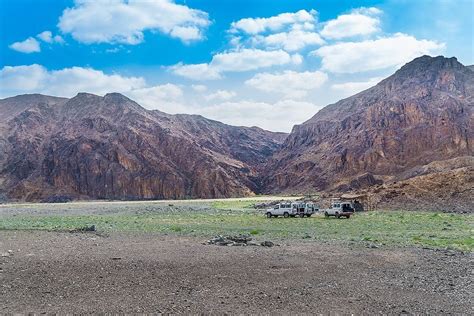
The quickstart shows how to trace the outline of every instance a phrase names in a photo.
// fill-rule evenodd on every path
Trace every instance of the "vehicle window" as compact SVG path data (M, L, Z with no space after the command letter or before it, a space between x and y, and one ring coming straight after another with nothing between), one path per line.
M279 209L280 207L281 206L277 205L273 208L275 209Z
M340 207L340 204L336 204L335 207L338 208Z

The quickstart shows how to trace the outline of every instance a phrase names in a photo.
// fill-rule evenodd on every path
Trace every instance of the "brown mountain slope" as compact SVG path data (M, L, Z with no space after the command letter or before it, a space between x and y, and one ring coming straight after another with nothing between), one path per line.
M434 161L441 161L462 156L472 156L474 136L474 72L461 64L454 58L422 56L405 65L393 75L370 89L326 107L305 123L295 126L283 145L268 164L267 175L263 180L266 192L326 190L330 189L345 190L356 189L391 180L400 174L418 166L422 166Z
M241 196L252 194L258 190L257 176L263 164L282 142L287 134L269 132L256 128L234 127L198 116L184 115L170 115L157 111L149 111L122 95L114 93L103 97L82 93L69 100L37 95L26 95L0 100L0 113L3 118L0 139L0 193L10 199L41 200L52 196L63 195L75 198L136 199L198 197L203 198Z

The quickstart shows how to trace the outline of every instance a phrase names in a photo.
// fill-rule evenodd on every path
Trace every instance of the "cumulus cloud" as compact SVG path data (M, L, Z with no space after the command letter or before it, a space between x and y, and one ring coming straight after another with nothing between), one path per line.
M354 10L348 14L339 15L336 19L326 22L321 32L322 36L329 39L339 39L361 35L369 35L380 31L380 22L379 15L383 12L376 8L361 8Z
M289 132L294 125L305 121L316 113L321 107L309 102L290 100L282 100L275 103L259 102L249 100L245 100L233 102L224 102L204 107L198 110L200 115L223 122L228 124L246 126L258 126L265 129L273 131L284 131Z
M222 90L217 90L217 91L206 96L205 97L206 100L209 101L218 100L225 101L231 99L236 96L236 93L234 91Z
M145 82L143 78L137 77L124 77L114 74L108 75L101 71L89 68L75 67L49 71L44 67L37 64L32 65L18 66L5 66L0 71L0 94L3 96L8 96L25 93L41 93L69 97L73 96L79 92L84 91L97 94L105 94L109 92L121 92L141 88L145 86Z
M295 13L283 13L276 16L271 17L267 18L245 18L238 21L232 23L230 31L231 33L235 33L240 31L249 34L255 34L262 33L268 31L274 32L280 30L285 27L289 25L297 24L303 24L307 23L308 27L313 24L316 20L316 16L317 12L314 10L309 11L301 10Z
M37 35L37 38L44 42L52 44L53 43L64 43L64 39L59 35L55 35L54 37L51 31L43 31Z
M35 38L31 37L30 37L26 39L26 40L18 42L12 43L9 47L9 48L22 53L27 53L27 54L31 53L40 52L41 51L40 44Z
M45 42L50 43L53 41L52 32L50 31L45 31L40 33L36 36L40 39Z
M268 49L283 49L289 52L298 51L308 46L321 45L325 42L316 31L315 33L317 18L316 18L317 13L314 9L309 12L305 10L301 10L295 13L284 13L268 18L246 18L232 23L229 31L232 35L230 44L235 47L258 47Z
M267 51L256 49L242 49L242 50L217 54L213 56L211 65L220 71L224 72L229 71L239 72L252 70L279 65L285 65L294 62L289 54L283 50Z
M20 42L16 42L10 45L9 44L9 48L19 52L26 53L32 53L41 51L41 45L40 41L44 42L49 44L58 43L65 43L62 37L58 35L53 36L52 31L44 31L36 35L36 38L30 37L25 40ZM36 40L38 39L41 41Z
M317 33L305 31L304 29L300 29L296 28L287 32L283 32L272 34L265 36L255 36L252 40L256 45L260 45L269 48L281 48L287 51L291 52L300 50L307 46L320 45L325 43L323 39Z
M180 63L169 68L174 74L195 80L210 80L222 78L222 72L244 72L274 66L279 66L291 64L298 64L302 62L302 56L297 54L291 55L282 50L267 51L258 49L241 49L241 50L219 53L214 55L210 63L194 64L187 65Z
M176 4L171 0L143 1L139 0L116 0L98 1L76 0L74 6L65 10L60 18L58 26L64 33L71 34L74 39L80 42L88 44L95 43L118 43L134 45L144 41L144 31L157 31L185 42L199 40L204 37L203 31L210 23L207 12L190 8L185 5Z
M187 107L183 97L184 93L181 87L177 85L168 83L166 84L132 90L123 93L141 105L148 109L161 111L172 114L181 113L189 113L190 109Z
M444 50L445 44L427 40L419 40L412 36L400 33L388 37L384 37L374 40L368 40L357 42L344 42L322 47L312 52L311 54L322 58L322 69L336 73L354 73L381 69L385 69L391 67L399 67L415 58L425 54L439 54Z
M220 72L215 68L206 63L196 64L188 64L179 63L175 65L168 68L175 74L189 79L196 80L213 80L222 78Z
M340 92L340 96L341 98L351 96L356 94L369 88L374 86L378 83L384 78L380 77L375 77L373 78L368 79L370 80L362 81L356 81L340 83L335 84L331 85L331 89Z
M290 98L301 98L306 96L309 91L318 88L328 80L328 77L326 73L319 71L310 72L310 71L303 72L287 71L279 73L259 73L244 83L247 85L266 92L281 93Z

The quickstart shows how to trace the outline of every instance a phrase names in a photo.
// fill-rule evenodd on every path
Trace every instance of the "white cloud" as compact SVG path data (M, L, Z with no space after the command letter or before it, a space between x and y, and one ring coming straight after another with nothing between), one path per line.
M63 38L59 35L55 35L53 38L54 42L59 43L63 43L65 42Z
M369 80L365 81L361 81L349 82L339 83L331 85L331 89L340 92L340 96L341 98L351 96L356 94L369 88L374 86L378 83L384 78L380 77L376 77L374 78L370 78Z
M273 73L259 73L244 83L247 85L266 92L281 93L290 98L298 98L305 97L308 91L318 88L328 80L328 77L326 73L319 71L312 72L308 71L304 72L286 71L285 72L272 74Z
M322 36L329 39L339 39L361 35L369 35L380 31L380 20L378 16L383 12L376 8L361 8L352 11L350 14L339 15L336 19L326 22L324 27L321 32Z
M305 102L292 100L284 100L273 103L250 101L228 102L207 106L199 110L199 114L209 118L221 121L228 124L243 126L258 126L265 129L273 131L284 131L289 132L294 125L305 121L316 113L321 107L309 102Z
M199 80L209 80L222 78L221 73L226 72L241 72L254 70L262 68L292 64L300 64L302 61L302 56L298 54L291 55L282 50L267 51L256 49L241 49L235 51L225 52L214 55L210 63L194 64L187 65L180 63L169 68L173 73L190 79Z
M34 63L33 65L13 66L5 66L0 71L0 96L10 96L22 93L36 92L40 92L44 85L43 81L47 74L47 70L43 67Z
M267 35L269 36L256 36L251 40L258 45L262 45L269 48L281 48L289 52L296 51L300 50L308 46L321 45L325 43L323 39L318 34L314 32L310 32L300 29L295 29L288 32L283 32Z
M26 53L30 53L39 52L41 51L40 44L35 38L31 37L30 37L25 40L20 42L16 42L10 45L9 44L9 48L19 52Z
M189 79L198 80L212 80L219 79L222 77L217 69L213 68L209 64L205 63L199 64L191 64L187 65L182 63L179 63L175 65L168 68L175 74Z
M181 113L189 113L190 109L185 105L186 103L183 98L183 91L179 86L168 83L169 84L160 85L138 89L134 89L123 93L141 105L148 109L161 111L172 114Z
M262 33L268 31L274 32L280 30L285 27L293 24L300 23L304 24L307 23L311 24L316 21L316 17L317 12L314 10L309 11L301 10L295 13L283 13L276 16L271 17L267 18L245 18L238 21L232 23L231 26L230 32L235 33L240 31L249 34L255 34Z
M41 65L34 64L26 66L6 66L0 70L0 95L4 96L8 96L25 93L41 93L69 97L73 96L79 92L88 92L102 95L111 92L122 92L145 87L145 82L143 78L137 77L124 77L114 74L108 75L100 71L89 68L75 67L49 71Z
M322 69L337 73L354 73L381 69L385 69L391 67L399 67L415 58L425 54L439 54L444 50L445 44L427 40L419 40L412 36L400 33L391 36L374 40L369 40L358 42L346 42L322 47L312 52L311 54L322 58Z
M214 93L205 96L205 99L208 101L218 100L225 101L229 100L236 96L236 93L233 91L223 90L219 90Z
M213 56L211 63L212 66L222 72L230 71L239 72L253 70L273 66L289 64L293 62L291 56L286 52L282 50L267 51L256 49L242 49L242 50L217 54Z
M158 31L162 33L179 39L184 42L203 39L203 31L210 23L207 12L189 8L185 5L179 5L170 0L145 1L139 0L116 0L98 1L76 0L74 7L65 10L60 18L58 26L65 33L71 34L74 39L80 42L88 44L95 43L120 43L134 45L140 43L144 40L144 31Z
M207 86L203 85L193 85L195 84L191 85L191 87L194 91L202 93L203 92L207 91Z
M37 35L37 38L44 42L51 44L54 43L64 43L64 39L59 35L55 35L54 37L51 31L43 31Z
M231 24L230 32L232 36L230 40L231 45L238 48L247 47L259 47L267 49L283 49L289 52L294 52L302 49L308 46L321 45L325 43L318 33L314 32L317 20L316 17L317 13L314 9L309 12L305 10L301 10L295 13L284 13L268 18L245 18Z
M36 36L43 41L48 43L52 43L53 41L52 32L50 31L43 31Z

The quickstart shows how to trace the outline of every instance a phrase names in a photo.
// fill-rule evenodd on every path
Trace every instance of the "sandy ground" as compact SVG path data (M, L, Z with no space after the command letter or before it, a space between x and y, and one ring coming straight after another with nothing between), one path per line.
M147 234L133 234L115 233L104 237L93 233L69 233L29 231L0 231L0 310L1 314L18 312L53 313L141 312L156 313L249 313L400 314L446 314L450 313L473 314L472 254L411 248L366 248L360 245L294 241L282 242L280 247L228 247L202 244L205 240L196 238Z

